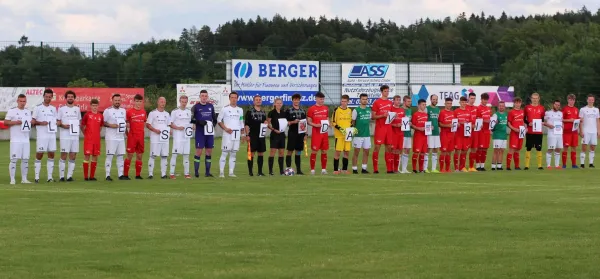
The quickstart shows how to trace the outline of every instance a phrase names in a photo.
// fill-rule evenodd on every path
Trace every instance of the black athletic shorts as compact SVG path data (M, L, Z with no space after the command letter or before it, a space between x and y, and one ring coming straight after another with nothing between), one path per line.
M533 149L534 148L537 150L541 150L543 142L543 134L526 134L526 149L529 150Z
M287 150L290 151L303 151L304 149L304 140L305 134L288 134Z
M285 133L281 133L279 134L272 132L270 138L270 148L273 149L285 149L285 147L286 141L285 143L286 138Z
M266 152L266 142L265 138L260 138L257 136L251 136L250 139L250 146L251 152L257 152L262 153Z

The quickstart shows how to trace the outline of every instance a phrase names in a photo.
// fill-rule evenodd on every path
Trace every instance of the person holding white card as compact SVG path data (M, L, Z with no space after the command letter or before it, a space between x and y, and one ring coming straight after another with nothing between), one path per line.
M522 148L523 144L523 139L524 135L521 134L521 127L524 127L525 123L524 122L525 112L521 109L522 99L518 97L513 100L513 109L509 112L508 117L508 126L511 131L509 138L509 150L507 154L507 158L506 163L507 167L506 170L510 172L513 158L514 158L514 162L515 170L521 170L520 165L520 152Z
M567 154L570 150L571 165L573 169L579 168L577 164L577 154L576 152L579 145L579 128L574 126L576 120L578 127L580 122L579 113L579 109L575 107L576 97L574 94L569 94L567 97L567 106L563 107L562 111L563 115L563 121L564 125L563 134L563 140L564 148L562 154L562 165L563 169L567 168Z
M401 165L401 156L403 152L404 144L404 133L402 130L402 126L407 124L402 122L406 119L406 114L405 110L401 106L402 103L400 95L393 96L393 105L390 111L396 114L396 118L394 120L391 124L392 136L392 142L391 146L392 150L392 155L393 160L392 165L388 168L388 173L400 173L399 169ZM410 128L410 120L408 125Z
M470 92L468 96L468 103L466 107L471 113L471 134L469 138L470 140L469 164L467 168L469 172L474 172L479 171L475 167L475 162L476 164L478 156L479 136L480 132L476 129L478 111L479 107L475 105L476 97L476 93Z
M103 113L104 125L106 128L105 138L106 146L106 157L105 162L106 180L110 181L114 180L110 176L113 156L117 155L117 169L118 177L122 177L124 172L125 139L126 125L126 110L120 107L121 102L121 98L120 94L115 94L111 97L112 101L112 107L105 109Z
M542 163L542 155L543 133L542 127L543 125L543 117L545 113L545 109L540 103L540 97L538 93L533 93L531 96L531 104L526 106L525 107L525 115L524 122L527 127L526 141L525 143L526 147L525 170L529 170L531 155L531 151L534 147L537 151L536 154L537 164L539 170L543 170Z
M380 86L381 97L373 102L372 107L372 119L375 120L374 141L375 146L372 155L373 173L378 175L379 159L379 151L382 145L384 145L385 151L385 163L388 173L390 173L394 158L391 147L393 134L392 136L391 121L396 116L392 113L390 113L393 103L388 98L390 89L388 85Z
M582 108L579 113L580 120L580 135L582 138L582 147L580 156L580 160L581 168L584 168L585 166L586 153L589 145L589 168L595 168L594 164L595 150L597 143L598 136L600 136L600 116L599 109L594 106L595 99L594 95L591 94L587 96L587 106Z
M327 173L326 167L328 158L327 156L327 152L329 148L329 137L328 130L331 124L329 122L328 107L324 105L324 101L325 95L320 92L315 93L316 104L310 107L307 113L307 121L308 125L313 127L311 137L311 153L310 162L311 174L315 175L315 170L317 153L321 152L321 168L322 166L321 174L326 175Z
M217 122L217 116L213 104L208 102L208 90L200 90L200 101L194 105L191 110L192 114L191 121L195 128L195 146L194 165L195 177L199 178L199 169L202 152L205 148L205 177L213 177L210 171L212 163L212 151L214 147L214 133Z
M189 159L190 151L190 140L194 133L191 121L192 114L190 109L187 108L188 98L186 95L181 95L179 99L179 107L172 111L170 116L171 122L170 126L173 131L173 144L172 153L170 161L170 179L176 179L175 172L178 154L182 156L184 172L184 179L191 179Z
M258 171L257 175L260 177L264 176L263 172L264 154L266 151L266 136L267 114L261 109L262 101L262 97L258 95L253 97L254 106L245 112L245 128L247 136L247 140L250 145L250 150L251 154L248 160L248 165L249 175L253 177L253 170L254 154L258 153L257 160Z
M267 117L268 127L271 131L270 136L270 152L268 162L269 171L269 175L273 176L274 174L273 169L275 157L275 153L278 153L278 158L279 174L282 175L284 174L284 158L285 142L286 138L285 131L281 131L279 121L279 119L285 119L285 113L282 109L283 103L282 99L276 98L274 101L274 105L272 110L268 113ZM291 163L291 157L290 159L290 165Z
M334 168L334 174L348 174L349 154L352 141L355 135L355 129L352 125L352 110L348 107L349 99L350 99L348 95L342 95L341 99L340 106L334 110L331 123L335 129L334 131L335 141ZM339 165L339 159L343 152L342 168L340 172Z
M65 180L65 168L67 157L67 155L69 160L68 164L67 177L66 181L70 182L74 181L73 176L76 160L76 156L79 151L80 139L79 135L80 131L81 112L79 107L74 105L76 97L75 93L69 89L65 94L66 105L59 108L58 113L57 122L60 132L60 148L61 154L59 164L59 181L64 182Z
M17 98L17 107L9 110L5 117L4 124L10 127L10 160L9 164L10 184L12 185L16 184L15 175L16 177L16 168L18 160L21 160L21 184L27 184L32 183L27 180L28 172L28 164L30 156L30 133L32 125L32 115L30 111L25 108L27 100L25 94L20 94Z
M465 136L465 129L469 129L466 126L471 123L472 116L472 112L467 108L467 98L463 96L459 100L460 107L454 110L454 118L458 119L458 123L457 132L455 132L454 145L455 143L454 150L455 148L454 157L454 166L455 172L468 172L466 165L466 161L467 153L470 147L472 141L470 137Z
M36 146L36 159L34 163L35 177L35 183L39 183L41 169L42 163L41 163L44 153L48 153L46 164L47 168L47 182L53 182L54 159L56 148L56 134L58 131L56 120L57 114L56 108L50 104L53 98L54 92L50 89L45 89L43 95L44 102L34 108L33 113L32 126L36 126L37 133Z
M548 147L547 149L546 158L547 168L552 170L552 155L554 155L555 165L555 169L560 169L559 167L561 159L561 150L563 147L563 115L560 109L561 105L559 100L555 100L553 104L552 110L546 111L544 118L544 126L548 127L547 142Z
M498 103L498 108L494 115L496 120L496 124L493 128L492 136L494 153L492 159L491 170L503 170L502 161L503 163L504 153L507 147L507 135L508 115L506 111L506 106L504 101L500 100Z
M446 98L444 104L444 109L440 111L439 116L438 122L440 129L441 154L440 163L440 173L447 173L451 172L451 156L454 149L454 142L455 132L452 132L453 120L455 118L454 113L452 110L453 98Z
M160 166L162 179L167 179L167 166L169 151L169 141L171 132L169 126L171 124L170 115L165 109L166 103L166 99L163 97L159 97L156 109L149 113L146 123L146 128L150 130L150 154L148 164L149 179L153 178L154 163L157 156L160 156L161 160L161 165Z
M491 137L490 124L492 113L491 107L488 106L489 97L489 93L483 93L480 97L481 101L480 105L477 110L477 121L481 121L481 129L477 136L480 138L477 141L478 146L476 146L478 149L476 164L476 171L486 171L485 164L487 160L487 156L488 150L490 146Z
M300 107L301 95L297 93L292 96L292 106L286 110L284 114L288 124L288 135L286 161L286 167L291 169L292 157L292 153L294 153L294 158L296 169L296 175L305 175L301 170L301 155L304 148L305 142L308 136L308 133L299 133L300 122L305 123L307 118L307 114L305 110ZM280 125L280 131L284 130Z
M402 169L401 174L409 174L412 172L408 171L409 158L412 147L412 132L410 127L406 127L408 129L404 130L403 151L401 160L401 164L400 168ZM410 120L412 117L412 112L411 105L412 101L411 97L407 95L403 97L403 104L402 108L405 112L405 117L408 121L408 123L404 123L404 120L402 125L408 124L410 126Z
M411 118L411 126L415 131L414 135L412 163L414 173L424 173L425 166L424 163L424 159L428 149L427 137L425 133L425 125L428 120L426 100L420 99L418 102L418 111L413 114Z
M242 108L237 106L238 94L233 90L229 95L229 104L223 108L217 119L219 126L223 129L222 148L222 152L220 158L220 177L224 179L225 175L224 172L227 161L227 156L229 156L229 177L237 177L234 173L237 152L240 146L240 142L246 140L244 125L244 117Z

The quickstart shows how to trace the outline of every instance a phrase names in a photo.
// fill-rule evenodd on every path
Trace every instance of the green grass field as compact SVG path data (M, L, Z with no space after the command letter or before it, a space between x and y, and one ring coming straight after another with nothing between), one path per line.
M78 160L76 182L9 186L8 172L1 172L0 177L0 278L380 278L600 278L600 207L600 172L596 170L525 171L418 175L367 175L283 177L248 177L244 152L238 152L237 178L178 180L113 181L83 182L81 176L81 156ZM9 152L9 142L0 142L0 152ZM103 157L98 170L99 177L104 176ZM308 171L308 159L303 157L304 169ZM0 165L8 169L8 157ZM218 172L218 163L213 163L213 172ZM44 162L42 180L46 177Z
M491 79L491 76L461 76L461 83L464 85L479 85L481 81L483 78L490 79Z

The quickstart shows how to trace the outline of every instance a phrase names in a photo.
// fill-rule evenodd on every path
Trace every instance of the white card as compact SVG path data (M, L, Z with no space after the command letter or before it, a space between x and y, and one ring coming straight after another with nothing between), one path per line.
M493 115L490 119L489 129L492 130L494 129L498 121L497 120L497 115Z
M29 120L22 120L22 122L20 126L21 131L24 132L30 132L31 130L31 122L30 124Z
M472 124L471 122L468 122L464 123L464 136L467 137L471 137L472 131Z
M233 142L234 141L239 141L241 138L241 131L239 130L232 130L232 134L231 134Z
M212 121L206 121L206 125L204 125L204 135L209 136L214 136L214 127Z
M556 121L553 123L554 129L554 134L557 135L562 135L563 133L563 123L560 121Z
M267 124L264 124L264 123L260 125L259 138L265 138L267 131L268 127L267 129Z
M354 129L352 128L348 128L344 131L346 131L345 137L345 141L347 142L351 142L353 141L354 133Z
M525 138L526 132L527 130L525 126L520 126L519 129L519 139L521 139Z
M188 126L184 127L184 134L185 138L192 138L193 136L193 128L191 126Z
M281 132L285 132L286 128L287 130L288 123L287 119L283 118L279 118L278 120L279 126L279 131ZM301 119L300 121L302 121ZM300 128L300 125L299 126Z
M408 117L403 117L402 120L401 131L410 131L411 129L410 122L410 118Z
M458 119L455 118L453 119L452 120L451 132L457 132L459 123Z
M124 122L117 122L116 124L118 125L117 129L117 133L122 134L124 134L126 131L126 123Z
M72 136L79 136L80 132L80 126L79 121L71 121L73 122L69 123L69 134Z
M425 135L429 136L432 135L432 123L430 121L426 121L428 122L425 122Z
M483 123L483 119L481 118L477 118L475 122L475 124L474 131L478 132L482 130Z
M386 118L385 124L388 125L392 123L395 119L397 115L397 113L395 112L388 112L388 114Z
M160 142L168 142L170 138L170 131L167 129L162 129L164 130L160 130L159 139Z
M321 120L321 124L320 133L323 134L328 133L329 127L330 125L328 120Z
M57 124L56 120L50 120L49 122L48 120L47 131L50 133L56 133L57 129Z
M305 119L303 119L299 121L298 126L298 134L303 134L307 133L308 127L307 120Z
M532 130L534 132L542 132L542 120L540 119L533 119Z
M580 123L580 119L575 119L573 123L573 126L572 131L578 131L579 129Z

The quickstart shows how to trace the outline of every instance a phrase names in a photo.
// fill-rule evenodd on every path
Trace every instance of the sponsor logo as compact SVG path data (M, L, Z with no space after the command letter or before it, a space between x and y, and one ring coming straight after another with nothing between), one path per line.
M234 70L234 75L238 78L249 78L252 73L253 68L251 63L249 62L239 62L235 65Z
M382 64L363 64L361 65L354 65L348 75L348 78L385 78L390 65Z

